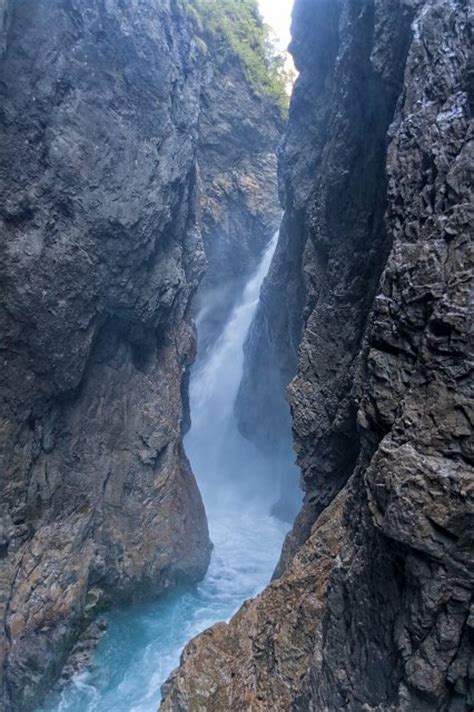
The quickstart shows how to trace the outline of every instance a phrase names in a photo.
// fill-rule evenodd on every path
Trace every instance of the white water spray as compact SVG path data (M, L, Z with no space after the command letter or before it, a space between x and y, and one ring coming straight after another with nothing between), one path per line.
M277 232L266 250L258 269L246 286L241 299L233 311L222 333L204 363L194 372L190 387L190 402L192 418L192 428L184 442L203 494L208 513L212 515L217 509L241 507L244 502L248 506L253 503L269 512L268 494L259 499L267 483L266 463L254 446L243 438L238 431L233 409L242 376L244 359L243 348L251 323L258 305L260 292L263 281L268 272L278 239Z
M209 425L209 418L217 417L227 420L231 417L234 403L242 376L243 366L243 346L258 304L261 287L264 279L268 272L278 239L277 232L266 250L258 270L250 280L245 288L241 301L234 309L228 322L207 360L193 377L190 389L193 430L199 430ZM199 316L197 323L199 329Z

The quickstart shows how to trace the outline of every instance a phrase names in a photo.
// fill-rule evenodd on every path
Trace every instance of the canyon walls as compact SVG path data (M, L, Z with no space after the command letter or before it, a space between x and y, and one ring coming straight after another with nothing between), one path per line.
M202 95L203 110L200 116L198 157L203 188L202 213L202 234L208 265L195 301L195 312L201 312L199 357L204 357L225 323L280 222L281 210L278 197L276 152L284 124L279 107L257 95L242 78L242 69L214 36L208 34L206 38L208 55L213 58L206 71Z
M169 3L158 10L107 3L92 8L87 2L13 2L7 48L1 65L2 86L2 277L2 498L2 699L5 707L26 708L37 702L36 692L57 676L73 643L95 611L111 603L165 590L179 580L200 577L206 570L210 549L204 510L181 444L182 403L180 382L193 353L193 334L186 312L206 262L197 223L195 143L199 113L200 70L190 31L178 34Z
M288 390L296 449L305 487L305 504L285 545L275 580L258 598L245 604L230 623L215 626L186 646L181 665L165 686L162 710L262 710L417 712L468 712L474 705L473 551L474 489L472 438L472 168L473 63L471 54L472 4L463 0L297 0L294 11L292 50L299 72L280 158L285 214L278 259L263 291L264 337L254 336L247 347L257 383L260 355L270 354L275 375L283 380L294 366L295 342L302 333L296 376ZM242 413L238 413L249 432L259 426Z
M202 578L209 562L210 546L203 504L181 443L188 420L186 399L187 373L196 351L190 304L205 270L206 258L201 231L210 243L215 226L211 204L219 190L233 192L233 179L240 188L229 209L237 223L259 226L261 247L275 220L276 188L265 176L258 206L254 206L254 181L224 164L230 136L242 166L261 156L261 171L273 171L271 154L282 122L275 107L251 88L239 59L228 48L215 60L196 30L196 17L176 2L147 3L106 0L91 4L84 0L10 1L7 24L4 4L0 6L0 33L4 51L0 65L0 175L2 199L0 210L2 368L0 378L1 511L0 530L0 710L31 710L59 675L78 639L88 627L105 607L161 593L181 582ZM222 85L222 64L232 67L234 103L226 105L230 90ZM247 111L245 132L235 135L236 109L240 101ZM223 127L212 142L211 129L217 105Z

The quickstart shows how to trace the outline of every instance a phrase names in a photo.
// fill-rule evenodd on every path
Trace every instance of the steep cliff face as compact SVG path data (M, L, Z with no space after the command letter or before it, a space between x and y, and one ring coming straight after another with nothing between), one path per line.
M257 310L244 346L244 362L243 375L237 396L234 409L240 433L260 450L274 472L275 490L278 500L274 510L277 515L292 522L301 504L301 492L298 487L299 474L295 463L295 455L291 433L291 419L289 406L285 396L286 387L296 372L298 347L301 334L305 289L302 277L302 255L296 244L301 238L301 233L292 233L289 227L289 216L287 212L281 224L279 240L269 272L263 284Z
M472 165L472 61L469 55L472 7L462 0L372 2L368 1L296 0L293 28L293 52L301 73L290 110L290 122L281 157L286 200L285 230L282 246L295 270L285 289L306 294L297 376L289 388L295 442L306 488L305 506L286 544L277 580L254 601L247 603L228 625L220 624L190 643L183 655L182 664L167 685L162 710L208 709L296 710L469 711L474 705L473 553L474 489L472 446ZM298 312L290 307L271 326L274 334L298 325ZM292 345L290 340L273 354L280 372ZM267 301L276 303L269 287Z
M1 218L2 440L1 618L3 630L1 656L3 707L27 708L37 701L35 692L56 676L75 638L97 609L116 601L158 593L182 579L196 579L206 571L210 548L203 505L181 445L182 402L181 381L194 349L187 308L205 264L196 215L195 144L199 114L200 71L198 51L184 25L179 31L170 3L154 6L57 2L43 4L26 0L12 3L6 51L1 64L2 196Z
M181 443L188 416L183 403L187 371L196 351L189 304L204 272L206 259L201 236L201 216L204 212L206 236L213 231L207 211L222 167L218 164L219 140L210 146L209 94L216 103L221 79L197 36L193 17L177 3L102 2L17 0L0 6L0 33L5 51L0 64L1 295L0 314L2 346L0 445L2 454L0 549L0 710L30 709L59 674L78 636L105 606L160 593L184 580L197 580L207 569L210 550L205 511ZM245 132L233 139L243 167L249 156L271 153L263 129L252 127L267 106L248 86L238 59L234 56L234 90L254 106ZM252 206L253 185L240 186L240 220L268 217L264 207ZM233 104L219 138L225 142L237 124ZM220 100L221 122L225 121L225 89Z
M275 103L258 94L244 78L242 66L216 36L209 33L205 35L208 56L212 57L206 68L202 97L203 108L199 125L199 161L203 192L202 211L203 239L208 265L195 302L195 312L201 312L200 337L200 355L204 356L220 332L248 279L281 219L281 209L278 196L276 151L283 128L283 121L279 110Z
M244 371L235 406L235 410L240 430L245 437L252 441L263 451L269 454L279 449L278 444L291 438L291 424L289 407L285 397L285 388L296 374L298 350L301 335L303 310L305 298L305 288L302 276L302 248L297 248L296 243L301 237L301 232L289 230L289 216L287 212L281 224L279 240L269 272L263 284L258 308L247 338L244 350ZM268 417L262 418L263 412L268 413Z

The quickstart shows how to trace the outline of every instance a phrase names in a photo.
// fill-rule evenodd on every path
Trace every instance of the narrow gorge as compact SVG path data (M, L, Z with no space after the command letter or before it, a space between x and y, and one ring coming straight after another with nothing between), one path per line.
M288 19L282 3L242 0L0 0L0 474L0 712L358 712L471 712L474 708L473 191L474 67L471 0L294 0L290 50L297 80L260 13Z

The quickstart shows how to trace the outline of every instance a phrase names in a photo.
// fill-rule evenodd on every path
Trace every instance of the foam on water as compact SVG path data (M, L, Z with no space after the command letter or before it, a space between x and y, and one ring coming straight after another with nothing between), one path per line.
M257 305L261 286L270 264L277 240L275 235L264 256L257 272L248 283L240 302L234 310L220 338L203 363L193 371L190 390L192 427L184 443L204 497L214 549L208 573L200 584L177 591L154 602L113 611L108 616L108 629L97 650L94 669L75 678L47 712L156 712L160 699L160 687L177 664L184 645L194 636L217 621L229 619L246 598L255 596L268 582L278 558L288 526L268 514L278 495L270 471L258 453L238 432L233 414L233 406L242 375L243 361L243 345Z

